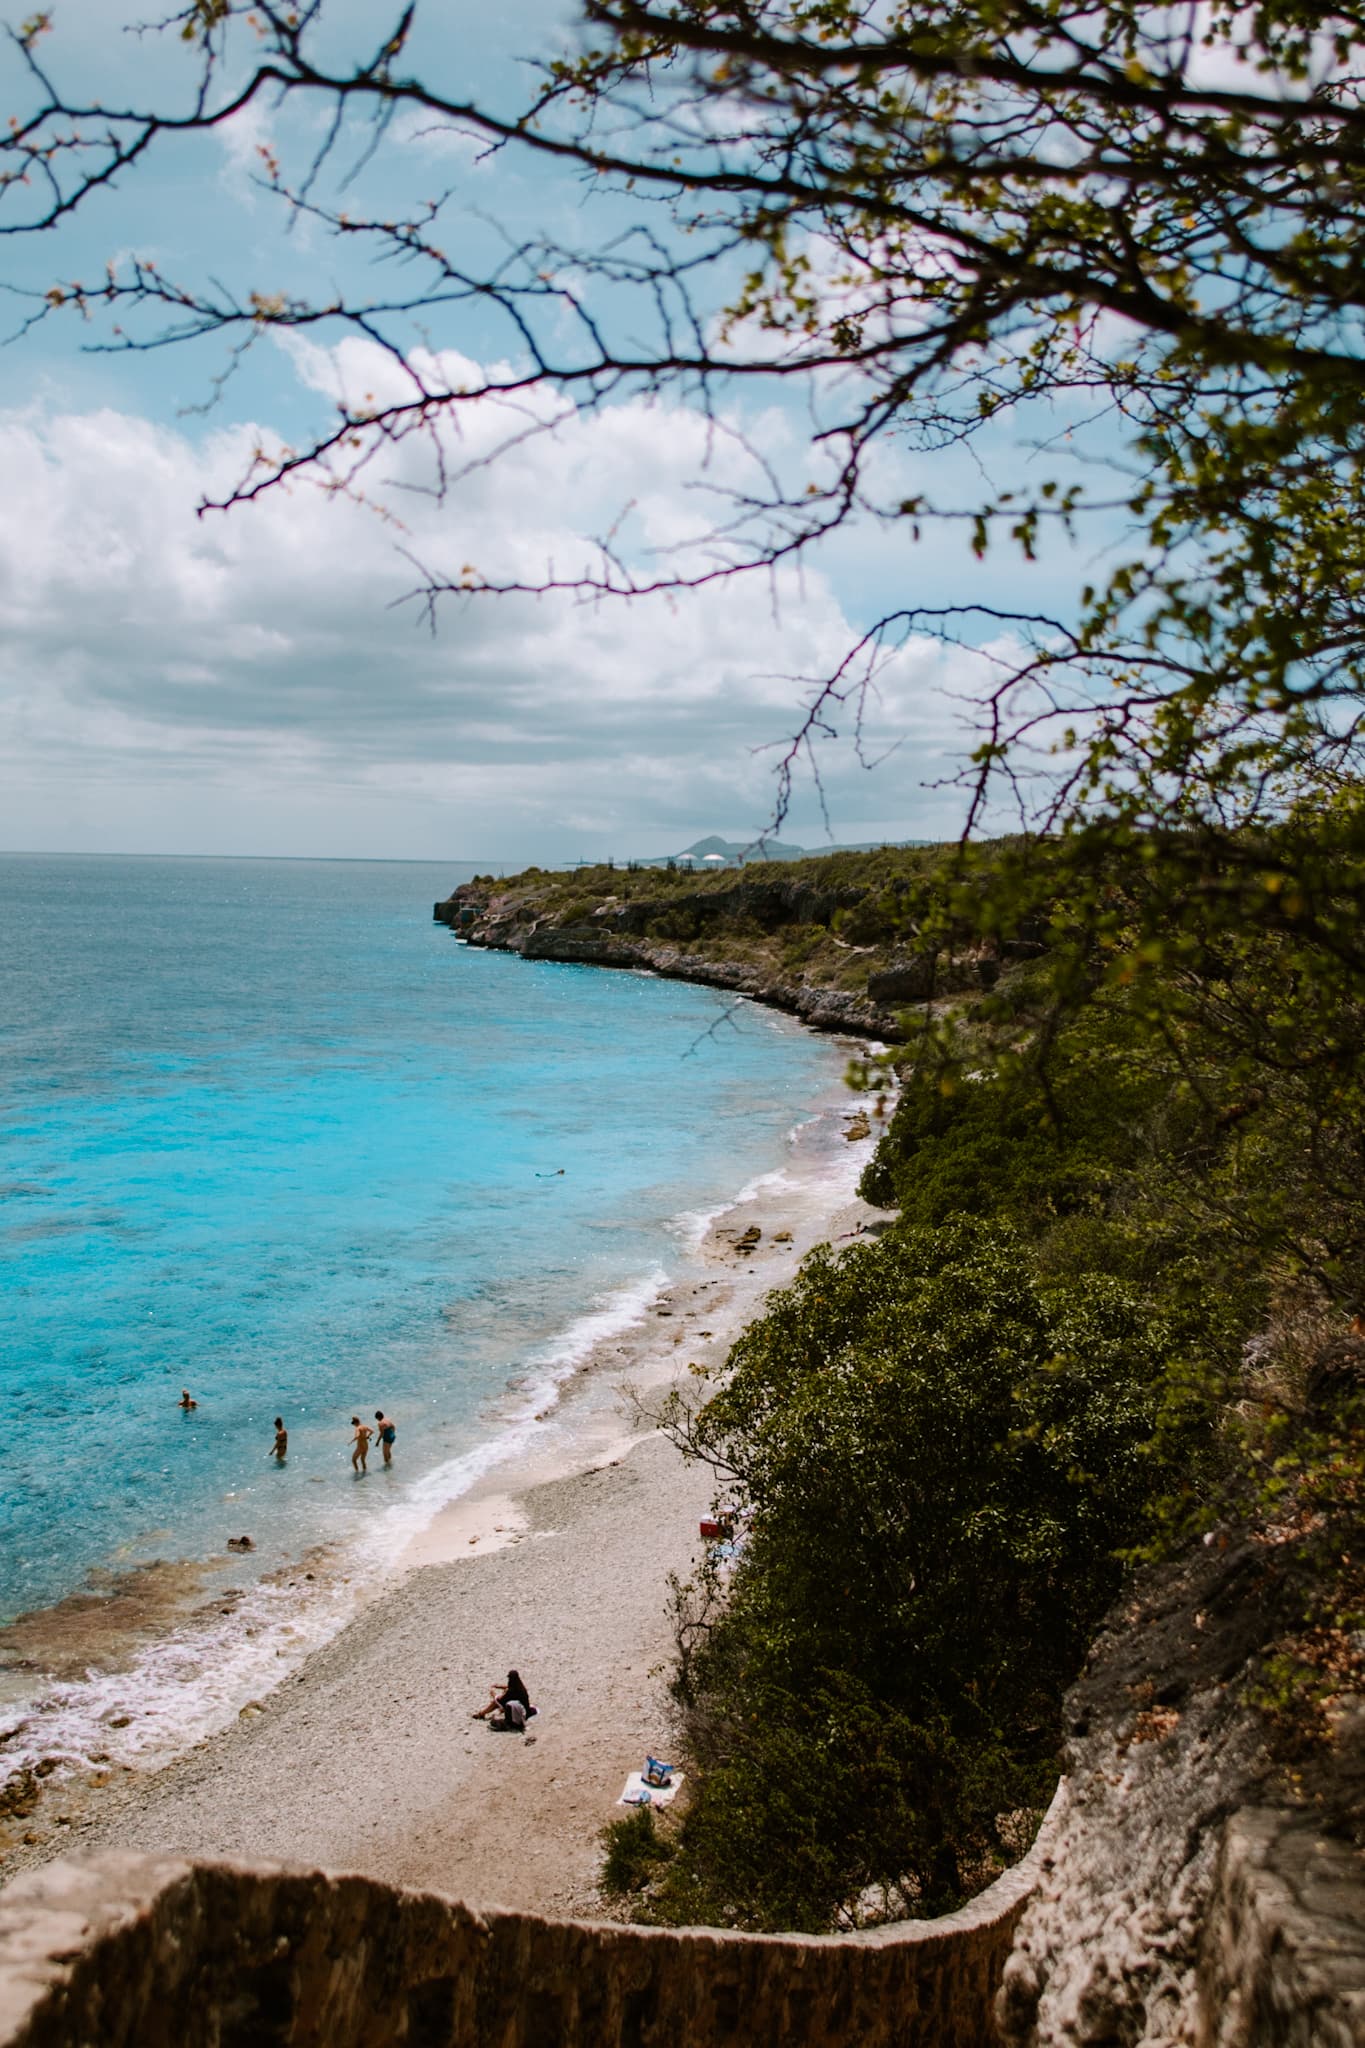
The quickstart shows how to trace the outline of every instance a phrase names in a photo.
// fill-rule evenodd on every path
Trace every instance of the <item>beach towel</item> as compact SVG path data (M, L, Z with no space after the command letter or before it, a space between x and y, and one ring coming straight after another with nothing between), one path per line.
M685 1773L674 1770L666 1787L652 1787L646 1783L643 1772L636 1771L629 1774L618 1803L630 1806L652 1805L663 1806L671 1802L684 1781Z

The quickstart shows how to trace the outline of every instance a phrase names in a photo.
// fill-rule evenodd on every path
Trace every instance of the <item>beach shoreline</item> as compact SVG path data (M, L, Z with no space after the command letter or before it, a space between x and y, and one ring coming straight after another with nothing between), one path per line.
M682 1459L644 1414L692 1365L717 1366L772 1287L788 1282L811 1244L854 1236L877 1215L851 1193L872 1139L846 1140L861 1107L850 1096L836 1109L817 1170L769 1172L709 1221L674 1282L655 1295L632 1325L610 1330L561 1391L555 1439L489 1469L428 1520L358 1598L347 1624L223 1728L159 1769L103 1768L41 1784L26 1811L0 1811L0 1882L58 1853L113 1848L323 1864L529 1910L597 1913L598 1837L630 1769L667 1742L668 1577L686 1573L701 1550L697 1524L711 1502L710 1474ZM540 1705L532 1743L498 1735L469 1717L511 1664L523 1670ZM735 1242L754 1225L761 1234L751 1251Z

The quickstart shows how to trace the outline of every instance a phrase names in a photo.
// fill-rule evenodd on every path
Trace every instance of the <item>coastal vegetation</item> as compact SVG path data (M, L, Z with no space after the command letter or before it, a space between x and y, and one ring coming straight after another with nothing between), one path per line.
M1135 1292L1091 1275L1044 1285L1011 1229L961 1217L940 1227L902 1230L838 1256L821 1250L733 1349L730 1374L681 1433L739 1489L750 1520L743 1556L728 1588L709 1575L680 1598L680 1662L675 1685L702 1778L660 1901L680 1917L819 1929L855 1914L870 1895L881 1913L946 1911L1020 1849L1021 1816L1045 1808L1056 1780L1057 1703L1119 1581L1116 1551L1139 1535L1147 1479L1140 1453L1152 1433L1169 1333Z
M840 851L795 861L766 862L759 841L744 868L696 873L661 867L590 865L563 872L534 868L507 878L476 877L450 900L469 907L477 939L496 902L496 923L509 928L529 924L550 934L583 932L638 940L648 947L677 949L698 962L738 962L778 981L807 988L866 993L870 975L892 964L904 943L907 891L951 860L951 848L885 848L869 852Z
M742 1555L677 1588L675 1694L695 1766L695 1794L674 1832L635 1844L635 1909L651 1919L814 1929L957 1904L1015 1856L1047 1802L1059 1768L1063 1699L1104 1613L1134 1571L1233 1524L1258 1532L1299 1585L1293 1628L1265 1645L1256 1704L1289 1783L1308 1783L1327 1824L1359 1834L1360 1799L1331 1776L1339 1712L1365 1680L1365 1348L1356 1333L1365 1304L1362 1013L1350 980L1306 959L1341 906L1326 891L1276 921L1231 919L1207 853L1193 898L1181 891L1182 847L1160 883L1166 938L1157 947L1145 925L1151 862L1116 865L1080 903L1108 906L1100 933L1078 912L1064 847L1022 870L1008 847L982 852L992 904L1013 898L1016 914L986 943L1001 972L989 988L907 1012L894 1111L864 1179L864 1193L897 1217L875 1240L814 1254L693 1398L675 1396L663 1420L745 1514ZM936 860L901 878L902 946L962 945L964 906L983 884L981 865Z

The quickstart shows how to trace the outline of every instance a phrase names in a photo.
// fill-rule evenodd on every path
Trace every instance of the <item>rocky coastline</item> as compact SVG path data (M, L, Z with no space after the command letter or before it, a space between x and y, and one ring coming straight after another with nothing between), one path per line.
M905 1038L904 1008L993 986L1002 962L987 943L959 955L916 949L896 932L874 933L869 943L839 936L838 926L846 920L855 931L870 894L865 886L821 887L790 871L775 878L751 869L717 887L680 886L634 898L607 885L588 903L565 901L562 879L533 871L503 883L476 877L433 906L433 917L469 945L518 954L525 959L636 970L710 986L786 1011L814 1029L894 1042ZM794 965L792 941L807 936L814 958Z

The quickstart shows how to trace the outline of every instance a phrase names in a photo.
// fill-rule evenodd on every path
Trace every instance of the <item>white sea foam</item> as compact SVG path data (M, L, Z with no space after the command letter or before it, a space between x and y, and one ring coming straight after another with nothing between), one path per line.
M772 1192L796 1187L799 1183L786 1168L779 1168L749 1181L736 1195L710 1207L683 1211L670 1220L670 1227L681 1240L686 1251L691 1255L699 1251L710 1231L726 1216L754 1201L765 1191Z
M671 1277L662 1266L654 1266L649 1272L612 1291L558 1335L531 1351L523 1362L514 1399L503 1408L496 1434L417 1479L402 1502L394 1505L366 1539L366 1551L390 1564L399 1556L417 1531L499 1466L516 1461L532 1445L536 1433L559 1403L566 1384L600 1346L638 1326Z
M303 1599L295 1579L259 1582L228 1610L210 1620L198 1617L142 1651L125 1670L89 1673L84 1679L52 1684L39 1700L0 1716L0 1783L37 1763L50 1759L64 1770L86 1770L102 1763L133 1766L161 1763L230 1723L245 1705L289 1676L310 1652L332 1637L354 1613L362 1589L351 1575L320 1574Z
M695 1255L713 1228L723 1219L768 1194L805 1195L822 1207L838 1207L855 1198L860 1177L876 1142L875 1137L853 1141L836 1152L824 1153L810 1169L802 1172L800 1162L793 1161L753 1177L735 1195L713 1206L680 1212L670 1224L689 1255ZM787 1133L787 1146L794 1151L806 1134L860 1108L870 1109L872 1100L845 1094L837 1105L800 1120Z

